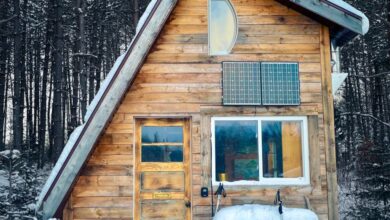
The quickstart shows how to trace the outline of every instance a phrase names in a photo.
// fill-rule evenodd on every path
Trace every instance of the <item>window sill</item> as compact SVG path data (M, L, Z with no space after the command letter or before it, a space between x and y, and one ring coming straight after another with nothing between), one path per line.
M251 186L272 188L285 187L293 187L295 186L300 187L307 186L311 186L310 182L308 179L302 178L300 179L282 179L284 180L279 179L275 179L264 181L244 181L246 180L232 182L228 182L226 181L222 182L214 181L212 182L213 186L218 186L221 182L225 186L236 186L241 187L239 186L246 187Z

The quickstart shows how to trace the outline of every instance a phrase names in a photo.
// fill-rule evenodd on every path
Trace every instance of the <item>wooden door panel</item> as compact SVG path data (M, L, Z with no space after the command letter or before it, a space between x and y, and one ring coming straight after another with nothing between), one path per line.
M142 172L141 175L141 191L156 190L165 191L163 192L176 191L184 191L185 180L184 176L185 176L184 172L170 172L163 171L159 172Z
M191 217L191 211L190 204L191 199L190 182L190 128L188 119L136 119L135 140L135 166L134 203L134 219L137 220L172 220L189 220Z
M141 193L140 194L140 199L143 200L186 200L186 197L184 192L143 192Z
M143 203L141 203L141 219L144 220L168 220L166 219L173 220L181 220L185 219L186 214L184 209L185 205L183 200L177 200L165 201L153 200L155 201L150 201Z
M184 170L184 166L183 163L141 163L139 166L141 171L182 171Z

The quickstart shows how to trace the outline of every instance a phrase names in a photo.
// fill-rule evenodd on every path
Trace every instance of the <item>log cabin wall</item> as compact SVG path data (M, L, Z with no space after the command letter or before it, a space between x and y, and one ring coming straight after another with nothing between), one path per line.
M63 212L63 219L133 219L133 150L135 117L191 117L191 135L192 219L211 219L211 197L200 198L200 187L205 186L210 187L211 154L210 131L211 127L210 122L212 116L289 115L308 116L309 131L311 186L303 187L282 187L281 194L287 207L309 207L319 215L320 219L328 219L328 194L326 160L325 133L324 115L323 98L330 95L322 93L330 88L323 88L322 78L326 65L331 65L324 57L324 44L321 40L329 42L329 35L327 29L315 21L292 10L273 0L231 0L238 14L239 26L239 36L232 53L226 56L209 56L207 46L207 0L180 0L152 49L139 73L95 148L94 152L83 169L71 193ZM296 107L222 107L222 91L221 87L222 61L286 61L299 62L301 97L301 105ZM248 187L226 187L228 196L223 201L224 206L236 204L253 203L271 204L277 188L250 186Z

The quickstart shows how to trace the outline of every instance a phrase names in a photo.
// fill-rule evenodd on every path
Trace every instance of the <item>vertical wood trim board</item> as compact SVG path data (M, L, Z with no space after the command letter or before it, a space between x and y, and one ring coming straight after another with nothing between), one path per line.
M326 167L327 176L328 198L328 204L329 220L339 220L338 203L337 176L336 159L334 124L334 111L332 90L331 71L331 51L329 27L322 26L321 31L321 54L322 60L321 64L322 70L322 97L323 101L324 117L323 121L324 125L325 143Z

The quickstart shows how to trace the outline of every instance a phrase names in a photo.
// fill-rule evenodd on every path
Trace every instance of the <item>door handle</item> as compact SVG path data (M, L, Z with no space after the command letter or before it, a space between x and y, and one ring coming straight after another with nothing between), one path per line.
M191 206L191 202L188 200L185 201L185 206L188 208L192 207Z

